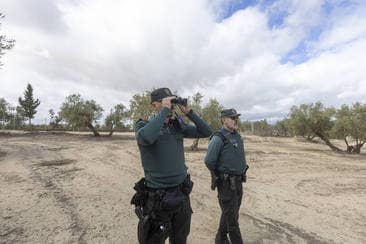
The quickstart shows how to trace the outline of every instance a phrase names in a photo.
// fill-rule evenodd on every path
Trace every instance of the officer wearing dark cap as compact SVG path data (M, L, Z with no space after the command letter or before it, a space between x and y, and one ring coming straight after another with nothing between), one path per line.
M222 111L220 117L222 125L221 129L213 134L209 143L207 153L205 159L205 163L211 173L212 181L211 187L213 191L217 186L219 204L222 211L219 227L215 239L215 244L228 243L239 244L243 243L238 221L239 217L239 211L243 194L242 182L245 182L247 166L245 156L243 141L237 130L239 117L240 116L235 109L227 109ZM229 242L228 235L230 239Z
M131 202L136 205L136 212L139 217L138 232L139 243L164 243L168 236L171 244L181 244L186 243L190 228L192 210L191 208L189 194L192 189L193 183L190 179L185 162L183 142L183 138L198 138L209 137L212 132L209 126L194 112L190 109L185 100L174 96L168 88L161 88L154 90L151 94L151 103L154 114L148 121L141 120L136 123L135 128L136 137L141 156L143 170L145 177L135 185L136 193ZM180 109L194 125L185 124L183 121L174 111L174 106L178 106Z

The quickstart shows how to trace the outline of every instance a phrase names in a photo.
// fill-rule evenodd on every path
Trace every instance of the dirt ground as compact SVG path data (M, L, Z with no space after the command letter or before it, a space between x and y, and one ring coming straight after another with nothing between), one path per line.
M133 192L133 184L143 176L138 149L133 134L119 134L112 137L95 138L89 135L47 134L42 133L37 135L0 135L0 243L112 243L135 244L137 219L129 202ZM250 167L240 214L240 226L246 243L366 243L366 155L346 155L334 153L325 145L302 142L294 138L265 138L253 136L245 136L246 157ZM210 190L210 176L203 162L208 140L202 140L199 152L186 152L186 161L195 184L191 197L193 212L191 230L188 243L199 244L212 243L217 227L220 213L216 192ZM190 145L191 141L187 139L186 146Z

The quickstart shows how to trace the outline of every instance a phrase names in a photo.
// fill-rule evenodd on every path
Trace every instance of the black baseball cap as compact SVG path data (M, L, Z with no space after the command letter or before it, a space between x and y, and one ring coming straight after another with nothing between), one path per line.
M166 97L173 96L174 96L170 90L169 88L160 88L153 90L151 93L151 103L153 102L160 101L164 98Z
M226 109L221 111L221 113L220 117L237 117L241 115L242 114L238 114L236 110L232 108L230 109Z

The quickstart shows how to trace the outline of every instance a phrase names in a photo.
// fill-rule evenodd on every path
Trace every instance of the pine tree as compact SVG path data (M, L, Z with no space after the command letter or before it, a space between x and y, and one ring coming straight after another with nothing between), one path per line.
M29 126L31 126L31 121L34 117L34 116L37 112L36 108L40 105L40 103L39 99L37 99L35 100L33 96L33 89L31 85L31 84L28 83L27 87L24 93L24 101L20 96L19 99L19 103L23 109L24 111L24 117L29 119Z

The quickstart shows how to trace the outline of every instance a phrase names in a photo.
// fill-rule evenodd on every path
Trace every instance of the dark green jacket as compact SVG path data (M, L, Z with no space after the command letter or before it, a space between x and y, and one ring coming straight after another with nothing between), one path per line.
M171 121L167 124L165 123L165 119L168 115L170 110L167 108L163 108L158 115L154 116L148 121L137 121L135 128L135 132L137 141L141 156L142 164L144 170L145 178L148 187L157 188L164 188L176 186L183 182L187 175L187 168L185 164L183 138L197 138L208 137L212 132L208 125L191 110L186 116L197 126L187 125L177 119Z
M220 136L214 134L209 143L207 153L205 159L205 163L209 170L215 171L219 171L221 173L226 173L238 175L242 174L246 168L246 162L244 148L244 144L241 136L237 131L231 132L223 128L218 131L226 138L226 144Z

